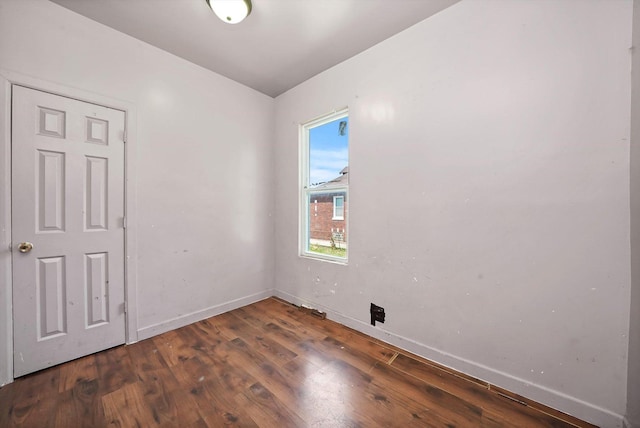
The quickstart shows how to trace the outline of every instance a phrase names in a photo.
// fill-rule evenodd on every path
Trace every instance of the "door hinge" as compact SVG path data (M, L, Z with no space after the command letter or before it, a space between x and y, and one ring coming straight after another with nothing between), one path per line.
M125 217L124 216L122 220L123 228L124 229L128 228L127 227L127 218Z
M127 129L123 130L123 143L127 143L127 130L125 130Z

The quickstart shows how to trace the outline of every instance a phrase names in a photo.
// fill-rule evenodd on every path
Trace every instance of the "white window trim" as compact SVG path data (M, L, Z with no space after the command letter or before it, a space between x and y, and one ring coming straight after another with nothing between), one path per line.
M344 108L332 112L312 120L299 125L299 239L299 255L302 257L342 264L346 265L348 261L348 250L345 258L311 252L308 248L310 240L308 219L310 219L310 201L313 194L322 193L327 193L327 189L310 189L307 187L309 172L309 130L340 119L349 117L348 112L348 108ZM348 199L348 183L347 185L331 188L332 193L336 191L345 193L344 198ZM343 226L348 237L348 219ZM350 146L348 150L350 153Z
M341 195L339 196L333 196L333 215L332 220L344 220L344 207L345 195ZM336 213L336 200L338 199L342 199L342 216L337 216Z

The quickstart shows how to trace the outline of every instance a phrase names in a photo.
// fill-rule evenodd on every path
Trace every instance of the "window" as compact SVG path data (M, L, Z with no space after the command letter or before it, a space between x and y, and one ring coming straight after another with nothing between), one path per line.
M333 199L333 220L344 220L344 196L334 196Z
M349 168L348 163L348 113L346 109L303 124L300 128L300 186L301 190L300 201L300 255L346 263L348 250L347 237Z

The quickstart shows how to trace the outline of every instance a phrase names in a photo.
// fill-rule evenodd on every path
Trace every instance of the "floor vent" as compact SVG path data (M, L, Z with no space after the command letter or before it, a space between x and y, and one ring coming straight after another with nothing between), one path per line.
M301 304L303 305L299 306L299 310L303 312L311 315L317 318L322 319L326 319L326 313L319 310L311 307L305 304Z

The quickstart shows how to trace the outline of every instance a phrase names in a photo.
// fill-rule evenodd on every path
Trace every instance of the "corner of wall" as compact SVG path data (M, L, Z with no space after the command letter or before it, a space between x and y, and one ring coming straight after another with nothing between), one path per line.
M151 325L140 328L137 332L137 336L138 340L144 340L185 326L212 317L228 312L233 310L268 298L274 295L274 289L268 289L257 293L199 310Z
M630 174L630 250L631 257L630 264L631 273L630 296L630 314L628 338L629 342L627 359L628 363L627 380L627 405L625 421L625 426L629 428L640 427L640 54L638 50L640 46L640 1L633 0L632 41L631 99Z
M277 159L276 154L276 99L272 99L270 123L271 123L270 138L270 154L271 158L268 163L270 168L269 174L269 180L268 187L271 193L271 197L269 198L268 217L270 220L270 238L269 242L276 242L276 200L277 196L276 185L276 163ZM270 258L269 262L271 269L270 276L267 280L265 287L273 296L276 284L277 260L277 246L272 246L267 243L267 253Z

